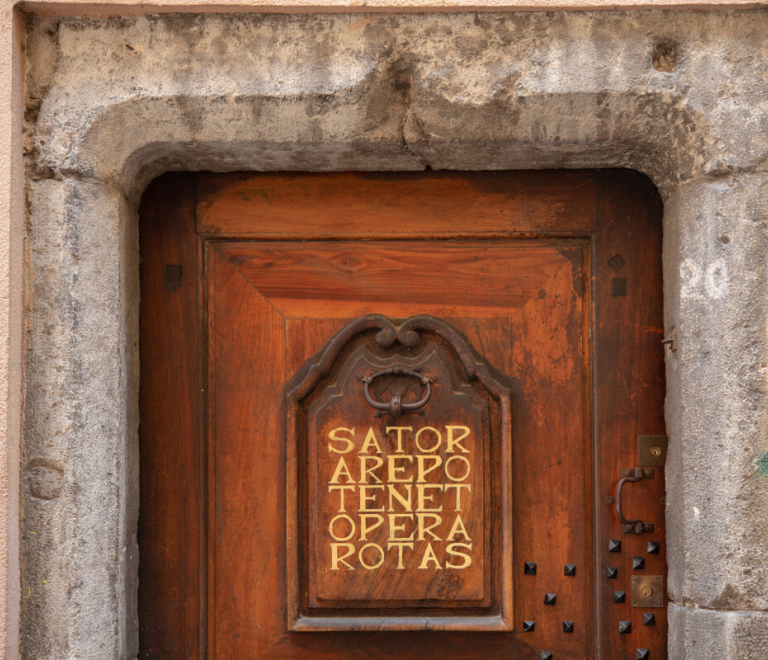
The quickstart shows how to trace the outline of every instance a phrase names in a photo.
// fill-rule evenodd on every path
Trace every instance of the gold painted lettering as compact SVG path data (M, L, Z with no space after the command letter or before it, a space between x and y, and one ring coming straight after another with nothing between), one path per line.
M340 562L346 566L348 570L354 570L356 569L344 560L355 552L355 545L351 543L331 543L332 564L330 571L340 570L338 565ZM347 550L346 554L339 556L339 548L343 548Z
M435 540L439 541L443 540L433 532L431 530L439 526L443 521L441 516L428 513L417 513L418 529L418 541L425 541L425 534L430 534ZM426 518L429 518L436 522L430 525L425 525Z
M455 519L447 536L445 540L448 541L453 541L456 535L462 535L467 542L472 540L467 531L460 514L457 514Z
M408 455L398 456L391 455L387 457L388 467L388 480L393 483L413 482L413 475L400 478L397 473L406 472L407 466L397 466L396 461L403 460L413 463L413 456Z
M386 427L384 432L388 433L394 430L397 432L397 448L396 453L403 454L404 450L402 446L402 431L412 431L413 427L398 427Z
M347 465L344 458L340 457L329 484L340 483L340 478L343 476L347 478L348 482L354 483L354 480L348 466Z
M430 426L426 426L418 430L415 437L415 442L417 447L421 452L428 453L434 452L438 450L441 444L442 440L442 436L440 432L435 428ZM419 441L421 434L426 431L432 431L435 435L435 445L427 449L421 446Z
M456 500L455 511L462 511L461 504L461 489L466 488L470 494L472 488L471 484L446 484L444 487L446 493L451 489L456 489Z
M359 512L382 512L385 510L383 506L380 508L368 508L368 502L375 502L376 493L375 492L371 495L367 494L369 490L375 490L379 489L384 490L385 486L383 485L359 485L360 493L360 501Z
M355 428L350 429L345 427L338 427L330 431L329 436L330 440L337 442L345 442L344 448L339 449L330 444L328 446L329 452L333 452L341 454L345 454L353 450L354 444L350 438L346 437L339 437L338 432L343 431L349 433L354 437L355 433Z
M360 541L366 541L368 533L373 531L384 524L384 517L378 514L360 514ZM370 525L368 521L375 518L378 521Z
M424 569L428 569L430 562L434 563L434 566L437 570L442 568L433 548L431 543L428 543L421 563L418 568L423 570Z
M403 507L407 511L412 511L412 484L403 485L407 492L407 498L402 496L397 490L395 486L391 484L388 484L389 500L389 506L388 511L394 511L393 500L393 496Z
M468 550L472 549L472 543L452 543L447 546L446 551L449 555L463 558L463 564L457 566L446 561L446 567L457 569L461 569L468 568L472 563L472 559L470 555L455 550L455 548L463 548Z
M470 428L465 426L446 426L447 436L447 444L446 453L454 453L454 447L458 447L462 453L470 453L470 450L467 449L459 443L470 435ZM462 435L458 437L454 437L454 431L463 431Z
M329 485L328 488L329 492L332 492L336 490L340 491L340 505L339 512L344 513L346 512L344 492L347 490L355 491L355 486L351 485L343 485L335 486Z
M417 483L426 483L426 475L438 468L442 464L443 460L440 456L434 455L417 455L418 469L418 476ZM428 468L426 466L426 461L432 461L432 466Z
M397 542L389 542L387 548L389 551L395 546L398 550L398 563L397 570L404 570L403 559L403 549L406 548L413 550L413 543Z
M429 502L432 503L435 495L426 493L426 489L436 489L442 492L443 488L443 484L417 484L418 502L418 506L417 511L432 512L440 512L444 509L442 504L437 508L428 508L425 503Z
M375 453L381 455L382 451L374 432L373 428L369 426L369 428L365 439L360 451L357 453L367 453L370 446L375 447Z
M336 541L348 541L355 535L356 527L354 520L349 516L345 514L339 514L332 519L329 524L329 532L332 538ZM336 521L342 519L348 521L351 527L349 534L343 537L337 535L335 531L335 525Z
M361 471L359 483L366 483L368 476L372 477L373 483L383 483L381 479L372 472L384 464L384 460L377 456L360 456L359 458ZM368 461L373 461L375 464L371 467L366 467Z
M470 461L466 457L462 456L452 456L446 460L444 469L447 477L453 481L464 481L469 475L471 468ZM466 464L466 471L464 475L460 477L452 476L449 472L448 467L452 461L460 461Z
M373 570L379 568L384 563L385 553L382 547L375 543L368 543L361 548L358 554L358 558L361 565L368 570ZM375 548L379 554L379 560L375 564L371 565L366 564L364 557L364 551L369 548Z
M389 542L402 541L413 541L413 530L407 538L397 538L397 532L405 532L405 522L401 525L397 523L397 518L404 518L412 521L414 516L411 514L388 514L389 518Z

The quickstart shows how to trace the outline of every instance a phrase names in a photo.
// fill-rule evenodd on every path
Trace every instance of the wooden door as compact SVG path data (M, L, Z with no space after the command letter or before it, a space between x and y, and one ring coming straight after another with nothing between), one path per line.
M169 174L152 183L141 206L141 366L140 658L499 659L666 658L663 442L663 351L660 200L647 179L626 171L385 174ZM625 522L618 519L615 502L619 480Z

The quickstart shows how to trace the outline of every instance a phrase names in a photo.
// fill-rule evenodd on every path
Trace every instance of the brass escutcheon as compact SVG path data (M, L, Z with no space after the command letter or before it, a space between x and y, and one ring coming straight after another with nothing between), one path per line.
M664 603L663 576L659 575L633 575L631 578L631 603L632 607L641 608L662 608Z

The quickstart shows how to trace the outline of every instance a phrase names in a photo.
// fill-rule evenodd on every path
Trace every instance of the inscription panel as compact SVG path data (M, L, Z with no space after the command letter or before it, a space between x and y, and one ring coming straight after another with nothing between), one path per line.
M441 617L451 617L450 627L507 630L511 625L511 493L509 391L495 380L455 329L431 316L413 317L398 327L383 316L371 315L354 321L334 337L318 356L305 365L288 388L288 431L294 438L297 453L296 488L289 477L288 497L296 500L296 507L289 506L289 529L296 528L299 545L289 556L289 582L295 582L294 629L301 630L308 617L316 630L320 620L332 629L353 628L375 616L407 622L425 616L439 625Z
M340 380L340 393L329 389L310 409L309 437L319 439L311 456L310 501L318 503L311 511L311 573L318 576L311 594L316 600L356 600L355 606L376 607L383 601L462 600L481 601L484 594L483 413L487 417L487 406L469 386L454 393L455 378L434 344L427 346L425 359L413 365L395 357L400 365L419 368L433 380L430 401L419 411L398 416L379 414L365 400L359 374L372 374L386 367L361 347L347 364ZM376 379L385 397L402 388L407 399L423 396L414 377L384 377Z

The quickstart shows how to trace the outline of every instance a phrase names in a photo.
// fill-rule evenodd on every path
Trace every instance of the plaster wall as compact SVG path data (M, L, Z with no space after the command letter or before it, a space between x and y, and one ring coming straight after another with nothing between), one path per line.
M136 208L149 180L168 169L341 170L498 169L569 167L632 167L650 175L665 200L665 325L676 337L676 350L668 352L668 541L671 659L763 660L768 640L768 421L766 415L768 192L768 14L766 10L709 12L661 11L490 14L178 15L119 18L34 18L29 25L27 52L27 168L29 192L29 308L25 356L27 387L23 451L22 600L24 658L132 658L137 650L136 609L137 290Z

